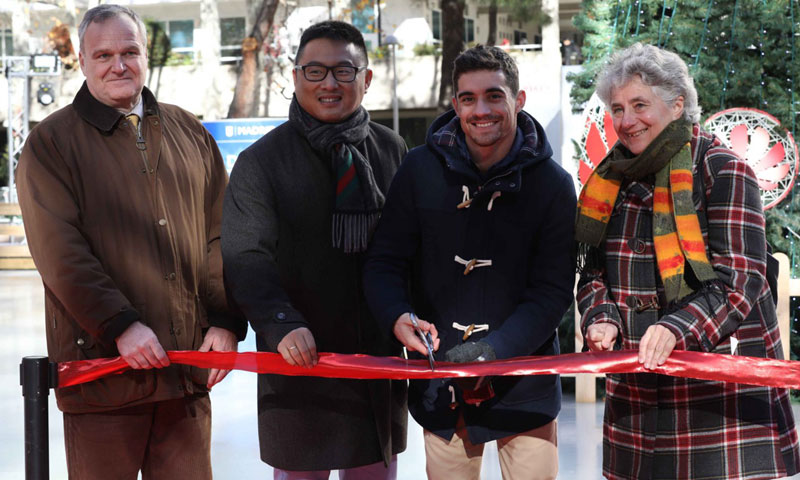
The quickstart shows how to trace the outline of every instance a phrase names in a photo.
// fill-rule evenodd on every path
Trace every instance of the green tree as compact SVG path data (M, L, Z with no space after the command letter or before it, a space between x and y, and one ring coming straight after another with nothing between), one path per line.
M524 23L532 21L538 24L543 25L549 24L551 20L550 16L542 10L542 0L482 0L488 4L488 16L489 30L486 42L487 45L495 45L497 40L497 15L500 13L507 13L516 20Z

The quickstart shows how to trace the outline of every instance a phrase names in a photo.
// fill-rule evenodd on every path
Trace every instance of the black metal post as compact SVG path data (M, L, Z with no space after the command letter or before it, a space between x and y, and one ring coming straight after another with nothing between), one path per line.
M24 401L25 445L25 480L49 480L48 410L48 398L51 385L51 378L50 365L47 357L39 356L29 356L23 358L20 367L20 382L22 386Z

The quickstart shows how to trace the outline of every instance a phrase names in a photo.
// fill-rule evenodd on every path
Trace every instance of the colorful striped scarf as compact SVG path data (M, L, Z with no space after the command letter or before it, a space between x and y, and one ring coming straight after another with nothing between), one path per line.
M653 203L653 239L659 273L665 289L666 300L671 303L684 298L695 291L685 280L685 268L688 263L694 275L702 284L717 279L716 275L706 255L706 247L692 198L693 179L692 175L691 136L691 124L682 119L670 123L647 147L640 155L633 157L620 143L616 144L586 182L579 197L576 225L576 238L583 250L600 247L605 238L605 232L624 179L640 180L649 175L655 174L655 183Z

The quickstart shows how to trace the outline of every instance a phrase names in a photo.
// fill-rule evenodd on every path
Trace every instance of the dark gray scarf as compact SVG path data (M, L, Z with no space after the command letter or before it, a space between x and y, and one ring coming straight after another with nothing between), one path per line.
M289 113L289 121L309 142L314 150L330 156L336 179L335 189L336 193L335 204L332 221L332 243L335 248L341 248L346 253L362 252L366 250L370 236L378 219L385 200L384 196L377 186L370 163L356 147L365 140L369 132L369 114L361 105L351 116L339 123L326 123L318 120L305 111L294 96L291 103Z

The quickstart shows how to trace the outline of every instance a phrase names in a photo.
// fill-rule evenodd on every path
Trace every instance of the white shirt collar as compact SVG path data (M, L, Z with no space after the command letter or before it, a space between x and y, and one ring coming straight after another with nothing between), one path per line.
M141 120L143 117L143 95L140 95L139 101L138 102L131 111L130 111L125 115L136 114Z

